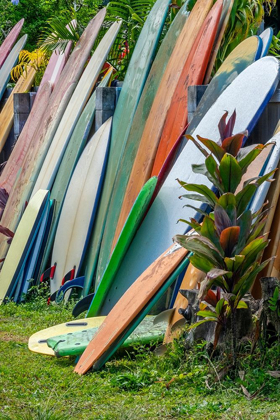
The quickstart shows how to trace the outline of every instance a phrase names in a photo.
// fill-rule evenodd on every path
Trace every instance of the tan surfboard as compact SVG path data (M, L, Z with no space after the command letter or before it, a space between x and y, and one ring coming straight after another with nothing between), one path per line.
M110 347L119 337L131 323L138 313L143 309L169 277L177 266L186 256L188 251L177 244L173 245L152 264L145 270L120 299L108 315L96 335L90 343L76 365L75 372L81 374L86 373Z

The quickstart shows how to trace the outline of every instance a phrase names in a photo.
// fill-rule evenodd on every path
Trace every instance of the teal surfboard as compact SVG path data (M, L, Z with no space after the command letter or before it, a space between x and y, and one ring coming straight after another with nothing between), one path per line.
M84 295L88 294L92 281L95 270L106 218L109 203L115 178L127 139L134 115L156 51L157 46L168 11L170 0L157 0L145 22L144 26L139 37L129 64L114 115L109 155L108 162L102 194L98 212L93 231L90 245L88 251L88 257L86 265L86 275L84 291Z
M98 327L88 329L62 335L52 337L47 340L47 344L54 352L56 357L71 356L77 356L81 355L89 343L98 331ZM124 348L140 345L157 344L163 341L164 336L167 326L167 322L161 322L157 324L154 324L155 316L147 316L124 342L122 346Z

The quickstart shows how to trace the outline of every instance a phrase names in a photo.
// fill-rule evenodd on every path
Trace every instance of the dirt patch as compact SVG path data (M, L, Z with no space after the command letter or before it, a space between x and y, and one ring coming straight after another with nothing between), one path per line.
M1 332L0 330L0 341L7 342L14 341L12 342L24 343L28 343L28 338L15 334L10 333L6 332Z

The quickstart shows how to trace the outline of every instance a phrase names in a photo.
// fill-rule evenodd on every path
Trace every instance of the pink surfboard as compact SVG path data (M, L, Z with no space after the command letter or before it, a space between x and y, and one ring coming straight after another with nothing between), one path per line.
M24 23L24 19L21 19L13 28L8 35L1 45L0 48L0 68L1 68L16 41Z

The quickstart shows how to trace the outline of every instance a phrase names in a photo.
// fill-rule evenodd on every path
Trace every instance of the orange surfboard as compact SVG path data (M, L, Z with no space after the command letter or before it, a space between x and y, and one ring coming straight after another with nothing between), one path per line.
M219 23L223 5L222 0L218 0L211 10L201 28L185 66L173 97L171 105L167 115L154 163L151 176L158 175L166 158L183 129L186 125L188 121L188 86L197 85L202 84L209 60Z
M75 368L75 372L79 374L85 374L102 356L119 337L131 323L138 313L142 310L173 272L174 270L186 256L188 252L186 249L182 248L176 244L174 244L152 264L145 270L120 299L108 315L95 336L86 349L79 360Z
M163 76L148 117L145 126L127 186L123 203L114 237L113 243L115 243L120 233L130 211L141 189L150 176L155 155L166 117L172 101L173 96L176 90L181 77L186 78L182 71L186 71L185 66L196 39L212 5L212 0L198 0L192 10L187 22L179 36ZM219 4L222 1L218 0Z

